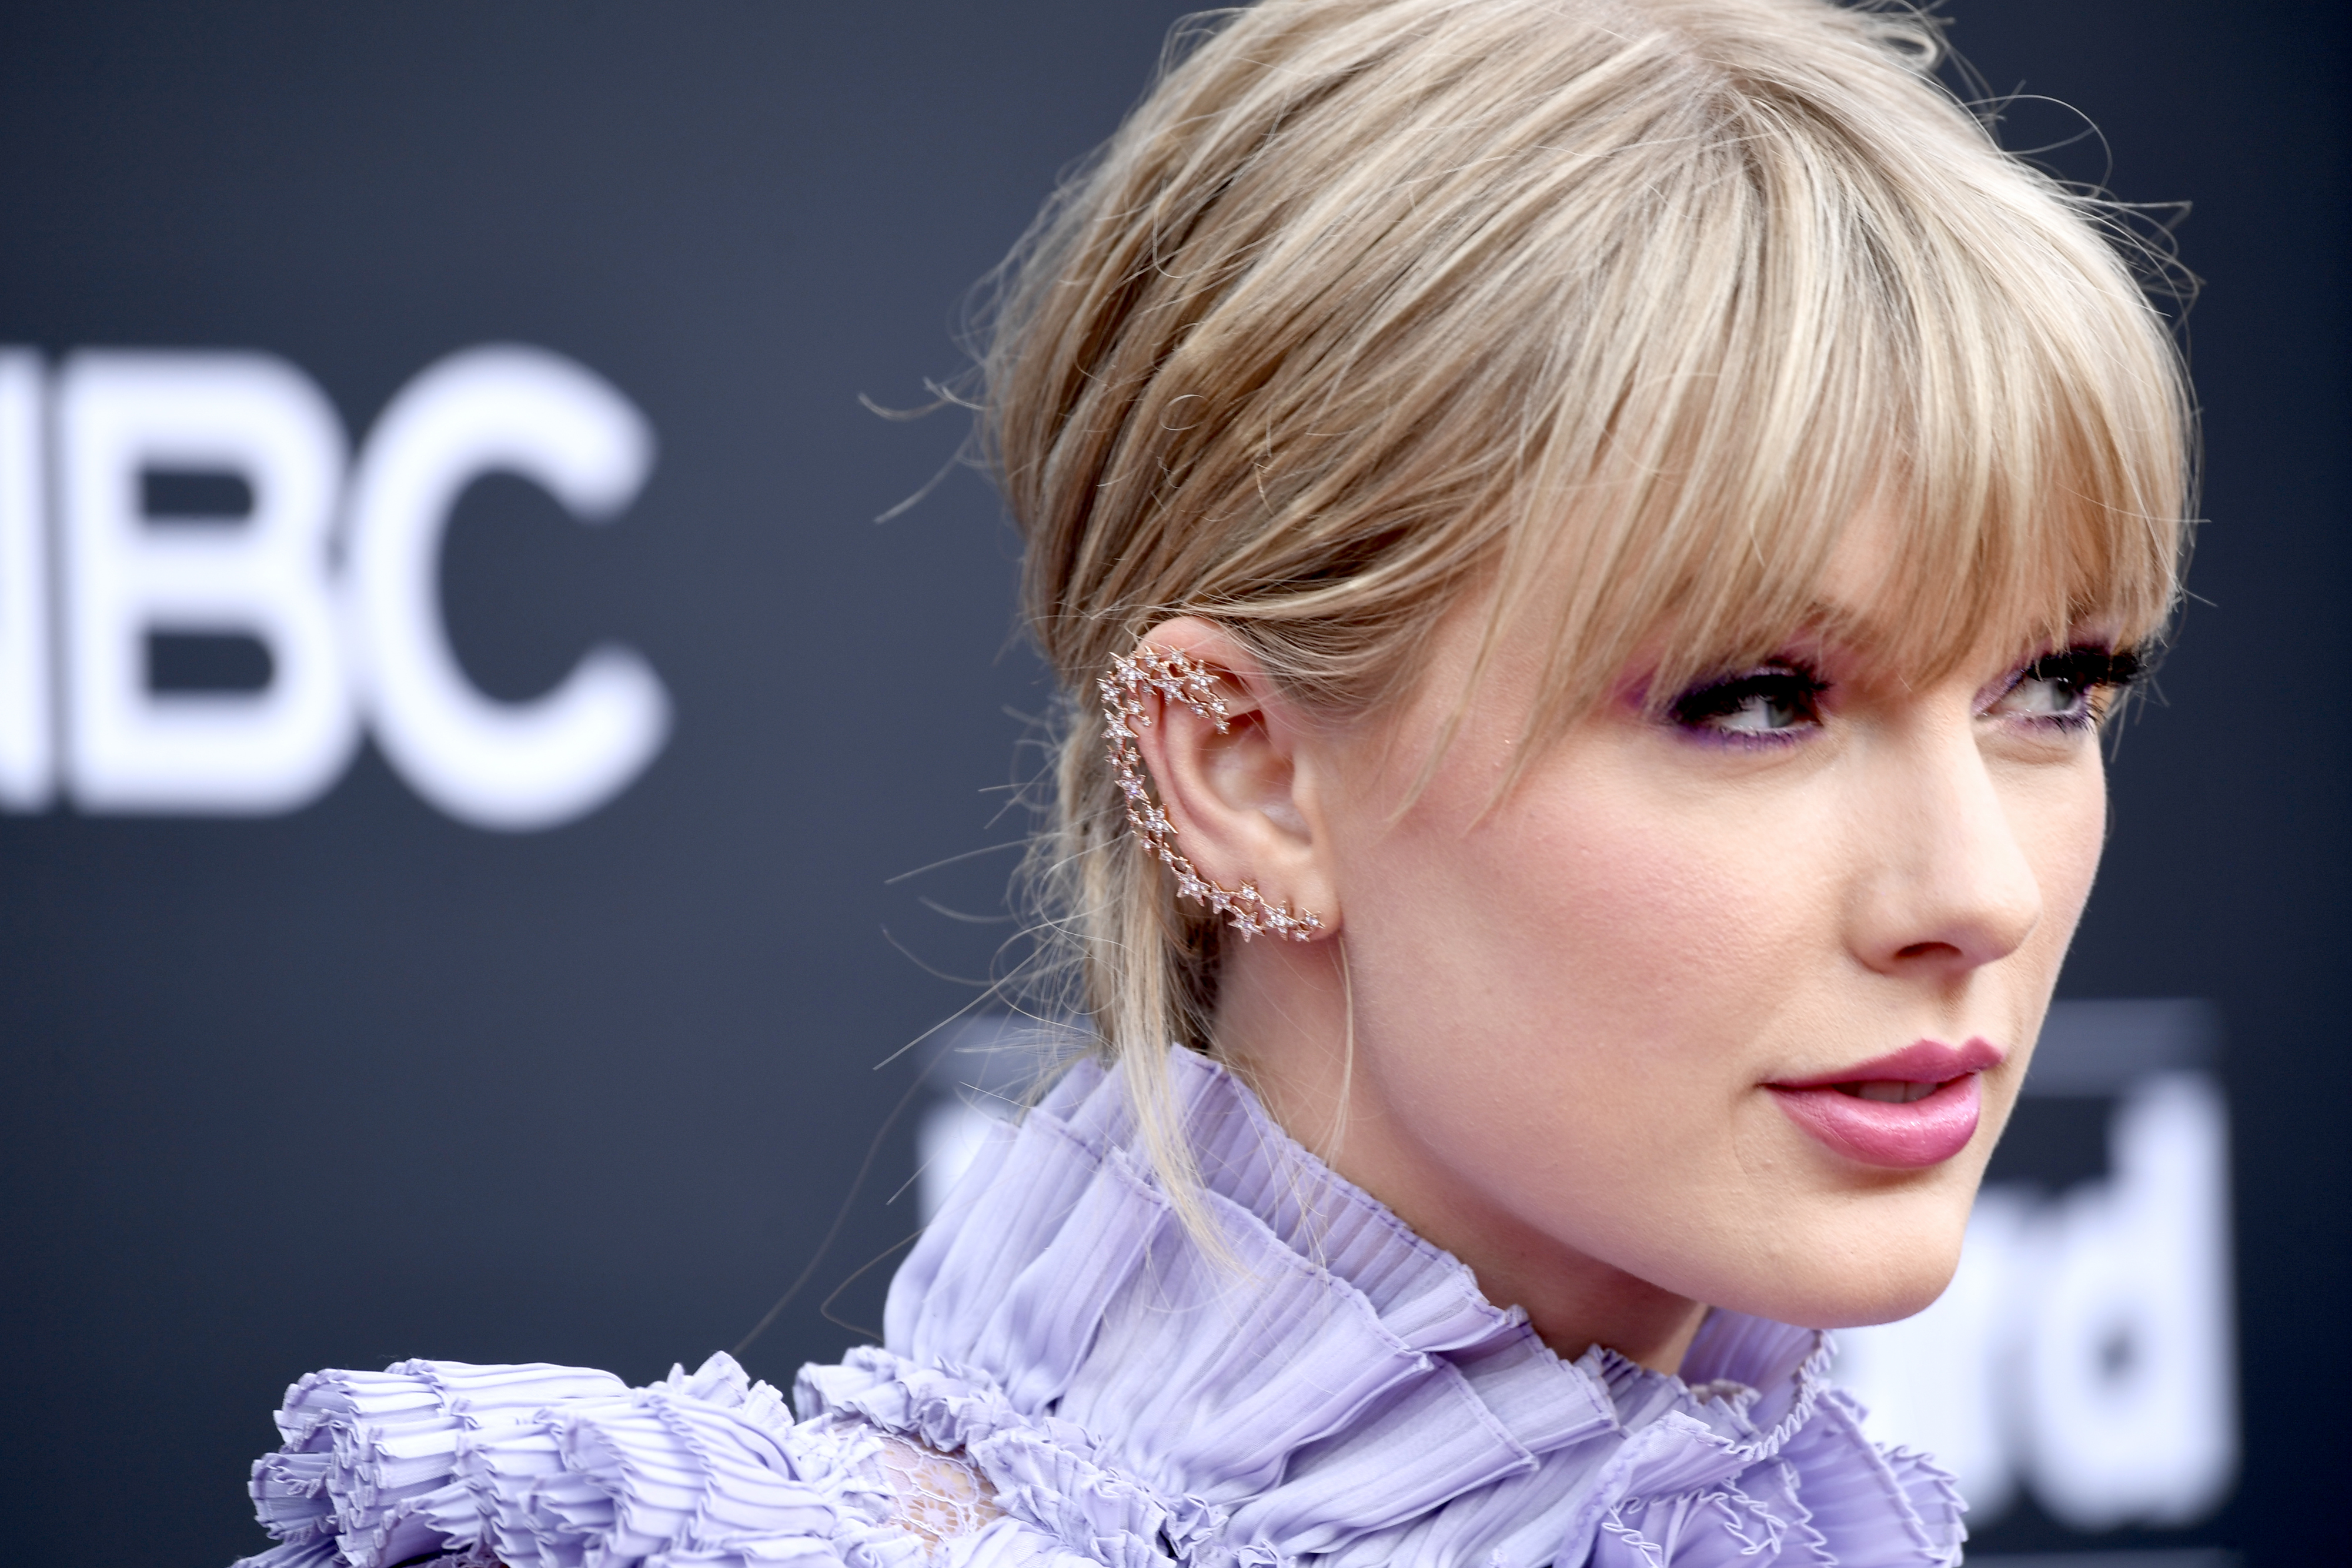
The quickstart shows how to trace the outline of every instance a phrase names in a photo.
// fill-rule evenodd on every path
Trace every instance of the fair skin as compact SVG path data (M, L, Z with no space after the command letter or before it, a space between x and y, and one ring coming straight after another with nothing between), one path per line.
M1317 940L1228 942L1214 1020L1216 1042L1291 1134L1471 1268L1489 1299L1523 1307L1548 1344L1569 1356L1602 1343L1658 1370L1675 1370L1709 1305L1823 1328L1885 1321L1920 1310L1949 1282L1976 1186L2011 1103L2098 862L2106 800L2094 713L2109 695L2050 643L1992 636L1954 673L1922 681L1878 658L1861 565L1874 531L1859 529L1824 584L1814 628L1783 656L1660 715L1642 707L1639 679L1534 756L1505 792L1538 679L1532 657L1508 641L1470 693L1461 726L1420 792L1412 789L1473 665L1483 618L1475 604L1448 619L1414 700L1392 716L1345 725L1312 724L1271 688L1242 644L1207 620L1181 617L1145 634L1225 671L1235 720L1224 735L1180 706L1138 736L1156 791L1200 871L1323 915ZM1974 1053L1938 1094L1980 1097L1981 1113L1949 1155L1892 1165L1808 1132L1792 1103L1898 1099L1868 1068L1923 1040Z

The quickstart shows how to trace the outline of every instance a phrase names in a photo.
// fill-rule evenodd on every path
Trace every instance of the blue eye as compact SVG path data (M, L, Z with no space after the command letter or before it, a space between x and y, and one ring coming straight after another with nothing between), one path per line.
M1786 740L1820 725L1819 699L1828 687L1815 674L1794 666L1775 664L1702 684L1678 696L1667 710L1671 722L1685 729L1752 741Z
M2005 690L1986 707L1987 714L2020 719L2035 726L2062 730L2086 728L2104 717L2116 693L2126 687L2141 674L2141 662L2134 653L2091 647L2078 647L2042 656L2019 672Z

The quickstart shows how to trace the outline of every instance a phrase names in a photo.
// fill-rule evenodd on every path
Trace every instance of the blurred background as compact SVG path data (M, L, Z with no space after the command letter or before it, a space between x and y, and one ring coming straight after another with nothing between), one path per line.
M776 1382L873 1328L890 1270L970 1115L986 1023L903 1050L971 998L996 947L1045 686L1013 623L1015 548L984 481L955 465L962 415L891 421L965 366L953 332L966 292L1140 89L1179 6L1152 0L339 5L85 2L0 9L0 1335L10 1401L0 1460L12 1555L49 1564L220 1563L263 1545L242 1489L283 1385L307 1369L427 1356L601 1364L639 1382L738 1343L800 1281L743 1360ZM2340 1551L2347 1214L2344 724L2325 687L2346 660L2345 14L2286 0L1949 0L1953 40L2011 108L2005 140L2133 202L2194 204L2178 233L2205 291L2189 320L2208 428L2207 526L2178 648L2116 758L2113 843L2038 1072L1952 1294L1922 1321L1856 1337L1847 1355L1884 1431L1949 1452L1979 1500L1972 1556L2122 1552L2132 1564L2325 1562Z

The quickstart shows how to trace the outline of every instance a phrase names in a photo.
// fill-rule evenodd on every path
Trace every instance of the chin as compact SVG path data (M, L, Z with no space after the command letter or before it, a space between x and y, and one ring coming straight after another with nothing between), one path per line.
M1889 1271L1886 1276L1871 1281L1865 1289L1857 1290L1847 1281L1818 1292L1802 1317L1781 1317L1780 1321L1799 1322L1807 1327L1832 1329L1874 1325L1910 1317L1932 1304L1949 1285L1957 1268L1958 1255L1936 1266Z
M1857 1235L1849 1225L1788 1239L1793 1244L1752 1278L1725 1281L1726 1288L1707 1299L1714 1305L1807 1328L1833 1329L1874 1325L1912 1316L1933 1303L1949 1285L1958 1266L1966 1218L1964 1209L1957 1221L1897 1226L1882 1222Z

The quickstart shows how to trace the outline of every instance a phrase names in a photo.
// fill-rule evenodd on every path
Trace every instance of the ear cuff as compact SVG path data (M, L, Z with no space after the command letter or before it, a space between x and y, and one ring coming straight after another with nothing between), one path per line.
M1108 758L1126 803L1126 814L1145 849L1176 874L1178 895L1203 904L1214 914L1224 915L1245 941L1261 933L1307 942L1323 927L1319 915L1268 901L1251 881L1230 890L1200 874L1186 856L1173 847L1175 831L1163 810L1152 800L1135 733L1153 722L1145 699L1155 693L1166 703L1181 705L1213 724L1219 734L1228 733L1231 714L1218 689L1221 678L1210 666L1177 650L1158 647L1140 643L1132 654L1114 655L1110 673L1097 681L1104 711Z

